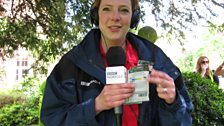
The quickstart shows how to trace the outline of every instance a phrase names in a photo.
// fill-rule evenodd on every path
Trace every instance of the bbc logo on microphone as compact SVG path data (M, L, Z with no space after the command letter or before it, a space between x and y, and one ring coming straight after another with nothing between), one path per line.
M106 73L107 75L108 76L114 76L112 75L116 76L117 74L117 72L110 72Z
M113 67L107 67L106 70L106 83L109 84L117 84L126 83L127 81L127 71L125 67L123 66L115 66Z

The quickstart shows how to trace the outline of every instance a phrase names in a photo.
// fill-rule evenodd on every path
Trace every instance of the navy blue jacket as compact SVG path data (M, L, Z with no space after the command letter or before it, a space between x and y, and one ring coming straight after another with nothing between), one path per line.
M104 62L99 50L100 32L98 29L93 29L87 34L82 42L65 54L53 70L47 79L41 110L41 120L45 126L114 126L114 113L112 109L104 111L97 115L95 111L95 99L99 94L103 88L106 82L105 77L105 69ZM170 76L175 80L175 84L177 88L177 97L175 103L170 105L166 104L164 100L160 99L157 94L155 85L150 85L150 101L144 102L140 105L139 121L139 125L144 126L190 126L192 122L190 112L194 109L185 86L183 83L180 71L164 53L160 48L144 39L131 33L127 33L127 38L138 52L139 59L143 60L154 61L154 69L166 72Z

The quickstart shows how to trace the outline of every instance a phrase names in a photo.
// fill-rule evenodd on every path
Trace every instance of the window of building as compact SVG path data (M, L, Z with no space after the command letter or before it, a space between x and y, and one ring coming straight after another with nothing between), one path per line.
M22 69L22 77L24 78L28 73L28 69Z
M17 66L20 66L20 62L21 61L17 60Z
M16 69L16 80L20 79L19 78L19 71L20 70Z
M4 57L3 56L3 51L4 50L0 49L0 58Z
M25 77L28 73L29 68L28 64L29 66L28 61L28 57L18 57L16 60L16 67L17 65L16 74L16 80L19 81Z
M21 65L24 66L28 66L28 59L27 58L23 58L21 62Z

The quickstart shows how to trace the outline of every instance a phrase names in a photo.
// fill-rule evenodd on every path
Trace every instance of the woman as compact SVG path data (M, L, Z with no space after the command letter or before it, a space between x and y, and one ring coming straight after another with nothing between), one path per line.
M209 59L205 56L200 56L197 61L196 68L196 73L202 74L200 75L204 78L207 78L211 80L211 81L216 83L219 84L219 80L217 76L213 74L209 66Z
M133 28L137 26L140 12L139 9L138 0L95 0L91 9L91 14L92 22L100 28L98 29L93 29L86 35L82 42L66 54L62 58L48 77L43 99L41 111L41 121L47 126L115 126L115 118L113 108L122 105L126 99L132 95L135 88L132 83L116 84L106 84L105 74L105 70L107 63L105 56L110 47L118 46L124 49L127 57L125 67L128 69L137 65L139 59L146 60L154 62L154 69L148 77L148 81L150 85L150 101L144 102L142 104L126 105L123 106L122 126L135 126L139 125L144 126L186 126L191 125L191 119L190 112L192 109L192 104L182 80L180 71L164 53L160 48L142 38L128 32L129 28Z

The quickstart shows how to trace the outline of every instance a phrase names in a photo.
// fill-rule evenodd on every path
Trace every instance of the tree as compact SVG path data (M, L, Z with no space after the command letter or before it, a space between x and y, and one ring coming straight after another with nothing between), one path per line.
M223 62L224 56L223 52L224 50L224 44L223 46L224 40L224 33L219 31L221 30L216 28L210 27L207 31L203 33L203 38L202 36L199 40L195 39L195 41L190 44L193 44L197 47L189 51L184 51L185 55L179 59L177 60L177 64L182 71L186 72L193 71L191 72L195 71L196 63L199 57L203 55L208 57L210 62L210 67L213 71L214 70ZM196 42L198 43L195 43Z
M91 26L90 22L89 24L88 14L90 3L90 1L86 0L77 1L67 0L68 1L60 0L56 1L50 0L12 0L7 3L2 3L6 6L11 5L9 10L5 9L3 10L11 11L11 15L4 15L4 18L1 18L0 23L0 48L4 48L3 49L5 56L11 56L15 50L20 47L24 47L28 50L33 52L34 57L37 57L36 61L34 65L36 69L46 73L45 66L51 61L64 53L76 44L80 42L81 35L86 33ZM71 18L71 21L66 20L67 17ZM70 3L70 6L66 6L66 3ZM2 5L1 8L5 8Z
M155 0L145 0L149 2L148 3L149 8L152 10L151 12L154 16L158 26L160 26L165 29L164 30L163 34L168 36L170 38L178 39L178 40L182 46L184 43L183 39L185 39L185 32L187 31L191 31L198 25L202 25L210 27L211 26L222 29L222 33L223 31L224 27L224 21L220 24L216 25L212 19L213 18L218 17L221 12L218 11L222 11L223 14L224 12L224 3L218 2L218 0L208 0L204 1L198 0L192 0L188 1L184 0L161 0L163 1Z
M0 12L2 16L0 20L0 48L3 48L5 56L9 56L12 55L14 51L20 47L23 47L33 52L33 56L37 58L35 64L36 69L44 72L46 64L65 53L68 49L72 48L75 44L79 43L83 36L92 28L92 24L90 22L89 11L92 1L86 0L14 0L9 1L1 1ZM224 9L224 3L220 3L215 0L209 0L205 1L195 0L190 1L180 0L178 2L175 0L164 0L160 1L156 0L145 0L144 2L148 3L152 11L151 12L155 17L155 19L168 35L173 35L181 41L181 37L184 38L184 29L189 29L188 24L197 25L201 20L210 23L208 24L223 31L224 24L218 25L218 26L208 19L217 15L216 13L212 8L216 7ZM205 8L206 12L199 10L199 6ZM11 12L9 16L3 12ZM146 12L142 11L143 15ZM8 4L9 8L5 5Z

